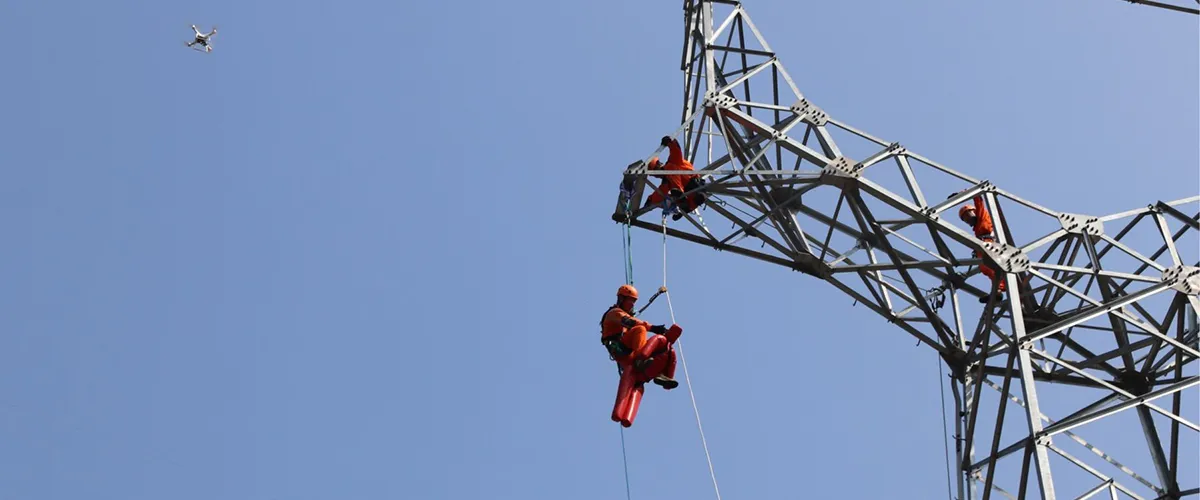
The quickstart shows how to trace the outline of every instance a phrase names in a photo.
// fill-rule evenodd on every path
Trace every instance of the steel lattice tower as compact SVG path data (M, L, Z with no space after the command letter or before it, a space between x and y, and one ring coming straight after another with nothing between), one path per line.
M1179 498L1198 494L1194 473L1178 474L1197 463L1196 386L1200 383L1195 315L1200 306L1199 213L1192 215L1200 195L1100 217L1069 213L1037 205L985 180L978 180L834 119L802 94L738 1L688 0L684 4L685 40L681 58L685 89L679 138L685 154L709 183L700 188L710 199L705 208L671 224L659 216L659 206L643 206L648 177L674 173L648 170L643 160L630 164L613 220L720 250L772 263L822 279L937 351L949 369L954 405L955 467L958 499L1019 498ZM996 241L982 242L956 216L955 209L981 195L996 224ZM1102 449L1114 440L1145 442L1140 467ZM1014 293L995 296L996 287L978 272L981 261L991 266Z

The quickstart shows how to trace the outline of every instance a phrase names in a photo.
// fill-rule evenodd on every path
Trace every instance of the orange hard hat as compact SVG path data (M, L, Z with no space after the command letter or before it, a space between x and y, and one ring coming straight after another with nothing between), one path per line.
M975 208L971 205L964 205L959 209L958 214L960 219L966 216L968 212L974 212Z
M650 160L648 165L648 169L653 170L657 167L658 167L660 163L659 158L655 157Z
M635 287L626 283L625 285L620 286L617 292L618 297L628 297L634 299L638 299L638 293Z

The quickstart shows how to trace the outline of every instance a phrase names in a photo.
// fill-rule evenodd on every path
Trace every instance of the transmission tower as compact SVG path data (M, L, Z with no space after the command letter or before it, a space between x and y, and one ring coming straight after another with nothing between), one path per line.
M874 137L831 116L802 94L739 1L687 0L684 6L684 95L679 144L708 184L693 190L709 197L705 207L673 223L659 214L660 206L642 206L650 176L677 175L679 171L649 170L644 160L629 165L613 220L790 269L823 280L936 351L948 369L953 399L956 499L1022 498L1174 499L1196 494L1198 349L1195 319L1200 288L1200 213L1193 214L1200 195L1099 217L1058 211L949 168L893 142ZM995 222L995 241L982 241L957 218L957 208L980 196ZM1131 440L1146 451L1129 458L1103 449L1116 441L1125 453ZM1010 293L1001 294L992 280L980 275L980 263L991 267Z

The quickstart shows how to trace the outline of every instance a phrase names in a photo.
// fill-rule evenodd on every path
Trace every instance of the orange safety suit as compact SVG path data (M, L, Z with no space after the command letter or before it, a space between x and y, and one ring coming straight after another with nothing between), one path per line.
M660 204L667 199L671 190L676 189L682 192L686 192L685 186L700 176L694 175L656 175L662 180L658 188L648 198L647 205ZM681 148L677 140L672 139L668 145L669 155L666 164L659 168L659 161L656 157L649 162L648 170L663 170L694 171L694 167L684 156ZM688 207L689 211L696 207Z
M618 336L627 354L613 357L618 363L630 361L632 353L636 353L645 343L647 330L651 327L650 323L636 318L615 304L604 314L601 324L601 333L602 341Z
M973 228L975 236L984 241L994 241L993 234L995 230L993 222L983 200L982 196L975 196L973 200L976 216L976 220ZM987 265L981 262L979 266L982 273L993 281L997 281L995 271ZM998 281L998 292L1004 292L1006 288L1004 279ZM980 257L979 252L974 252L973 256Z
M652 326L647 322L637 319L617 305L613 305L604 315L601 322L601 338L619 367L620 379L611 419L625 427L630 427L636 418L644 390L644 384L662 375L673 382L676 360L673 344L680 336L683 330L677 325L672 325L664 335L654 334L647 340L647 333ZM648 364L640 368L635 366L647 360Z

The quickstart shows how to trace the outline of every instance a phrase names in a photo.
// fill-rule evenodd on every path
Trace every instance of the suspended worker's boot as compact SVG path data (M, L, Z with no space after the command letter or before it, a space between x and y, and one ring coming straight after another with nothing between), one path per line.
M660 355L663 360L663 364L658 375L654 377L653 382L667 390L675 389L679 384L674 378L676 363L676 354L672 344L667 344L665 352ZM679 338L676 334L673 339L667 336L667 339L673 343L673 340ZM681 332L677 325L673 325L671 332L674 332L677 328Z
M661 375L654 377L653 382L658 385L662 387L666 390L670 390L678 387L679 383L675 379L668 377L664 375Z

